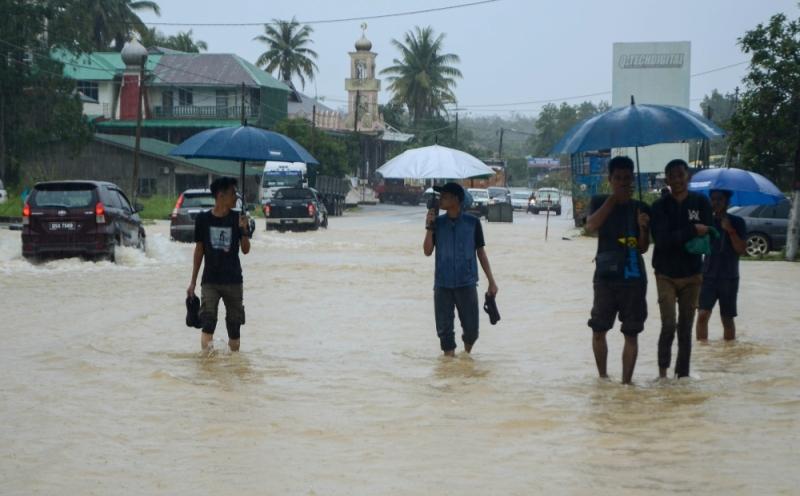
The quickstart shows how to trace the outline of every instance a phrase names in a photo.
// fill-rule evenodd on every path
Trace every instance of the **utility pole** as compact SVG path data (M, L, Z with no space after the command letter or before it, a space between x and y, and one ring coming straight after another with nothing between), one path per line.
M454 140L456 149L458 146L458 134L459 120L459 116L458 112L456 112L455 117L455 138Z
M246 194L245 162L243 159L240 163L240 179L241 183L242 209L242 213L246 215L247 214L246 205L246 199L245 192ZM244 80L241 85L241 125L246 127L247 123L246 119L245 100L245 85Z
M132 184L132 200L135 208L138 196L139 157L140 153L141 135L142 111L143 99L145 88L144 81L145 67L147 56L143 55L140 60L139 85L137 111L137 120L135 137L134 158Z
M359 156L359 160L358 169L357 173L360 175L362 171L362 161L363 163L362 149L360 137L358 132L359 112L360 90L357 90L355 95L354 112L354 128L353 130L358 144Z
M311 150L312 156L315 152L315 148L316 140L315 134L316 128L316 105L312 105L312 121L311 144Z
M500 139L499 137L498 157L499 160L503 160L502 159L503 138L505 129L501 127L499 133Z

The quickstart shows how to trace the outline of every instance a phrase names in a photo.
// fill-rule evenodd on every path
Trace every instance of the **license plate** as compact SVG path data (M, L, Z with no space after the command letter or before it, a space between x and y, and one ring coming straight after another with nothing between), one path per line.
M50 222L50 230L53 231L61 230L64 231L74 231L76 227L75 222Z
M290 220L281 220L281 224L295 224L297 221L293 219L288 219Z

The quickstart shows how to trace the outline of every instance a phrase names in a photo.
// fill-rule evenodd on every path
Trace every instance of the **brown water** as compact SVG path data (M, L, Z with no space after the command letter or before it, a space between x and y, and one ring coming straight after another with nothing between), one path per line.
M636 494L800 494L800 265L775 262L743 262L738 342L723 344L717 316L713 316L710 345L695 347L691 380L657 382L656 349L659 325L654 284L649 288L650 319L642 336L634 387L619 386L622 338L616 330L609 334L611 382L596 380L588 326L594 241L575 237L566 218L552 221L549 241L544 241L545 217L518 215L515 224L484 224L489 253L500 289L498 300L503 320L494 328L482 314L481 336L472 357L441 358L432 320L432 259L421 254L423 208L372 207L331 221L331 229L315 233L257 234L251 254L243 259L248 320L239 355L226 352L223 326L218 329L213 356L199 354L199 332L185 328L183 299L190 273L190 246L168 242L166 223L148 227L148 255L124 249L118 265L64 260L33 266L19 258L19 232L0 230L0 494L40 494L421 495Z

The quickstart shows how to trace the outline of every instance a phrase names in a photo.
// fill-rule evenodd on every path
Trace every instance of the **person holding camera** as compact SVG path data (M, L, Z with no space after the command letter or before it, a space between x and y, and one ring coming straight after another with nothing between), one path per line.
M644 261L641 255L649 249L649 209L646 204L632 199L634 171L634 162L626 156L617 156L610 160L608 166L608 179L612 194L593 196L590 205L590 213L585 226L588 233L598 232L595 274L593 278L594 298L588 325L593 331L592 346L600 378L607 378L607 347L606 334L613 326L618 314L625 341L622 356L622 384L631 384L638 353L638 334L642 332L647 318L647 280Z
M186 293L190 297L194 297L197 279L201 265L205 261L201 282L201 303L199 315L202 329L201 338L201 348L207 351L212 340L217 322L219 299L223 300L226 310L226 324L231 351L238 351L240 344L240 328L245 322L245 313L243 303L243 282L239 251L246 255L250 250L250 236L248 219L244 211L238 212L233 210L237 201L237 180L230 177L221 177L211 182L210 189L215 201L215 207L198 215L195 222L195 245L191 281Z
M445 356L454 356L456 347L454 328L455 310L457 310L462 329L462 338L466 352L470 354L479 334L479 303L477 290L478 276L477 261L479 260L489 284L487 294L493 298L498 291L485 249L484 237L479 219L463 211L465 191L459 184L451 182L433 189L441 195L437 205L435 197L428 204L429 209L426 219L426 233L423 245L423 252L427 256L435 255L434 303L436 327L441 349ZM445 210L444 214L438 215L439 209Z

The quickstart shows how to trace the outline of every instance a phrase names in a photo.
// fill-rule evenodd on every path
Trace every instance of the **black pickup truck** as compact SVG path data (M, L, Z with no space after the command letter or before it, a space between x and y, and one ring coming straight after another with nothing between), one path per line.
M328 228L328 212L319 192L312 188L283 188L276 191L272 197L264 203L263 210L266 221L266 230L276 229L282 232L288 229L294 230L307 229L316 230L321 227Z

